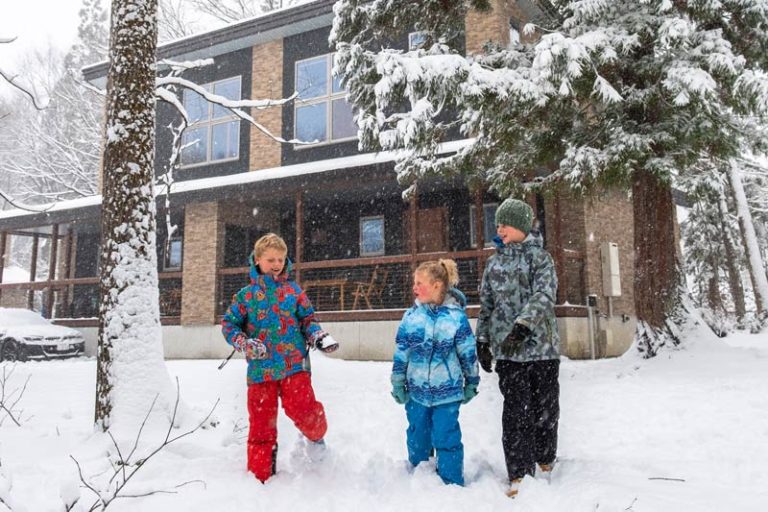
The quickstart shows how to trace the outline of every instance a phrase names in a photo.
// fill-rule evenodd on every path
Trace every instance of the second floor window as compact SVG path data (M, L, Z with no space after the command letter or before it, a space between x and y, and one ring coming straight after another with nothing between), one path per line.
M296 139L306 142L329 142L356 138L358 128L354 122L352 108L345 98L346 93L338 79L332 76L333 58L332 53L322 56L296 62L296 90L299 96L295 103L294 134Z
M194 91L187 89L183 95L183 104L189 117L189 125L182 138L181 166L188 166L206 163L237 159L239 155L240 122L238 118L227 108L209 102L202 96ZM204 85L205 89L213 94L233 100L241 100L241 77L234 77Z

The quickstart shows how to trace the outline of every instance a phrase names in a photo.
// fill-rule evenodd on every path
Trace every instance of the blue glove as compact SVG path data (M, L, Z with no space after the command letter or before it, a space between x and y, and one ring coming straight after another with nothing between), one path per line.
M477 384L466 384L463 390L464 394L464 399L462 400L462 404L466 404L470 402L474 397L478 395Z
M391 394L394 399L396 403L402 405L408 402L409 396L404 383L393 383L392 391Z

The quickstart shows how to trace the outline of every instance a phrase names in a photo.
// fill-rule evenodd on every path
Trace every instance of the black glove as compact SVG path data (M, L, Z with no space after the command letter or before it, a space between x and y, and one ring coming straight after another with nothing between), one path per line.
M477 355L480 366L485 372L490 373L492 372L492 365L493 357L492 352L490 347L490 343L486 342L479 342L479 340L476 344Z
M535 345L535 341L532 337L532 332L530 328L523 324L519 323L515 323L512 330L505 340L504 344L508 347L511 353L516 354L523 350L523 347L530 347Z

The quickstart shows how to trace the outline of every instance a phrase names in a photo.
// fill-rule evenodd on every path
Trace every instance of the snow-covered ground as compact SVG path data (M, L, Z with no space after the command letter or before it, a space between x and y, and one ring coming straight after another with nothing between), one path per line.
M684 349L665 352L654 360L644 361L631 353L619 359L596 361L562 361L561 376L560 461L551 481L526 479L519 497L513 501L504 496L504 469L500 438L501 401L495 375L483 374L479 396L460 412L464 436L466 487L443 486L431 466L420 467L412 474L406 470L404 432L406 424L404 410L389 398L389 364L332 360L313 353L314 383L318 397L325 404L330 426L326 439L330 450L325 461L309 469L292 454L297 444L297 431L280 411L278 474L264 486L245 473L246 395L244 362L232 361L220 372L217 360L169 361L169 371L179 378L185 403L203 410L220 398L216 412L218 427L200 431L168 447L144 466L127 489L130 494L169 489L188 480L202 480L179 489L177 494L121 500L109 508L118 511L410 511L489 511L493 510L544 511L768 511L768 335L743 335L721 342L703 331L690 334ZM90 360L18 364L11 385L31 376L23 402L24 415L31 418L19 428L6 420L0 430L0 471L12 478L11 498L28 511L61 511L60 489L71 492L78 477L71 453L91 476L107 469L105 454L112 450L108 438L92 431L95 362ZM154 430L145 433L146 443L158 442L164 433Z

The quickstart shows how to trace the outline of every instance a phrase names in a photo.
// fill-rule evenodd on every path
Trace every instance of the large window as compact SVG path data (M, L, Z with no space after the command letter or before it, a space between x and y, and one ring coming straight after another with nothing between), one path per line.
M360 217L360 256L375 256L385 254L385 247L384 216L374 216L372 217Z
M493 245L493 239L496 235L495 214L499 203L485 203L483 206L484 245L487 247ZM476 218L476 209L474 205L470 205L470 242L472 247L477 247Z
M228 109L209 102L201 95L192 90L186 89L183 95L183 103L189 117L190 126L185 130L182 140L181 166L189 166L221 161L234 160L239 157L239 150L240 126L239 119ZM213 94L233 100L241 100L241 77L234 77L204 85L205 89Z
M346 91L342 88L339 79L332 77L333 57L331 53L322 56L296 62L296 90L299 96L295 104L294 137L300 141L320 143L352 139L357 136L357 127L354 122L352 107L345 99Z

